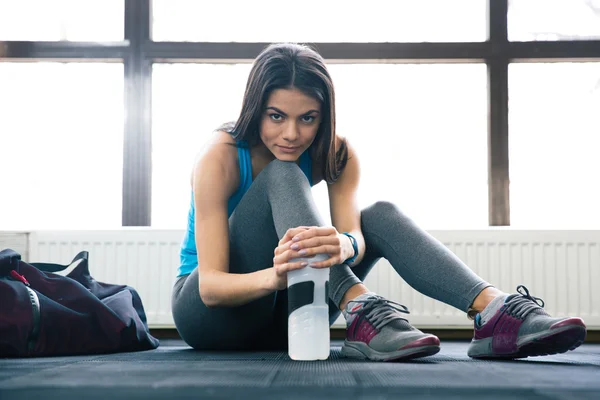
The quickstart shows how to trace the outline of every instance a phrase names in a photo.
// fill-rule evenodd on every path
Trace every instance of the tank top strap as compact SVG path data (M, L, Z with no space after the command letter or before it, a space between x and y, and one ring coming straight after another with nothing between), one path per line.
M228 202L228 215L231 215L243 196L249 188L252 182L252 164L249 146L244 140L237 143L238 158L240 171L240 183L237 190L230 198Z
M249 185L252 181L252 164L250 150L247 145L243 145L238 147L238 155L240 171L240 188L249 187Z
M311 158L309 149L308 149L300 155L299 166L306 176L311 186L313 185L312 176L312 158Z

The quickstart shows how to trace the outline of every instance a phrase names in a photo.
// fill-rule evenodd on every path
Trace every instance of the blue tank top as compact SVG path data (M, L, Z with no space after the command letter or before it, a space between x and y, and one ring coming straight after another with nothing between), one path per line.
M195 208L193 191L192 191L187 223L187 228L180 250L180 265L178 269L177 277L183 276L191 273L198 265L197 251L195 241ZM238 155L240 171L240 184L237 190L228 200L228 216L230 216L252 184L252 168L250 150L246 142L240 141L238 144ZM308 179L312 187L312 163L309 151L305 151L300 157L299 166Z

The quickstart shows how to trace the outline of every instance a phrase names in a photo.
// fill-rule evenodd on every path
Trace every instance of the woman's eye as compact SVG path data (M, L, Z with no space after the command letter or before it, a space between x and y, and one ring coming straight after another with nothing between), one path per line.
M282 116L279 114L269 114L269 116L272 120L276 121L280 121L282 120Z
M314 121L315 119L315 117L313 116L303 116L302 119L302 121L306 123L310 123Z

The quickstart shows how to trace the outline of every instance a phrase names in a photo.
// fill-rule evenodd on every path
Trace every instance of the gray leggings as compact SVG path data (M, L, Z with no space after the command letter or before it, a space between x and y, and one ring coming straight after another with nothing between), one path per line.
M480 292L491 285L481 279L441 243L417 226L394 205L387 202L378 202L361 211L361 227L366 245L366 253L361 263L351 269L344 264L333 266L330 272L330 324L339 317L339 306L346 291L352 286L363 281L376 262L382 258L386 259L406 282L421 293L455 307L466 312ZM289 228L300 226L320 226L324 225L315 205L308 180L296 164L275 159L257 177L229 219L230 273L247 273L272 267L272 259L279 240ZM199 295L198 268L191 273L176 280L172 295L172 312L179 335L193 348L207 350L236 350L285 349L287 345L287 290L278 291L239 307L205 307Z

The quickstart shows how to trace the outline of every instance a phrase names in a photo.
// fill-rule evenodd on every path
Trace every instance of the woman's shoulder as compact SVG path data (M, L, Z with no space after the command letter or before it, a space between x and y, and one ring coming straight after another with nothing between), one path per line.
M217 143L228 144L234 146L234 147L238 144L232 135L232 134L224 130L217 130L216 132L215 130L213 142Z
M336 135L336 153L340 158L344 157L346 158L345 165L350 161L354 159L356 163L358 160L358 155L356 147L352 143L348 138L344 136Z
M347 154L349 159L352 157L357 157L357 154L356 149L352 144L350 140L346 137L337 137L338 144L337 142L336 148L338 149L342 147L342 145L346 147Z
M215 171L220 172L222 181L234 181L239 175L238 152L238 144L230 134L224 131L216 131L212 137L201 152L195 159L193 175L197 176L206 172ZM234 187L237 182L231 182Z
M336 134L335 141L335 155L341 156L345 151L347 159L355 158L357 162L357 154L354 148L350 143L347 137ZM318 155L312 154L311 155L313 166L313 178L314 186L324 180L323 172L325 160L319 158ZM343 153L338 152L343 149L345 149ZM347 161L345 164L347 165Z

